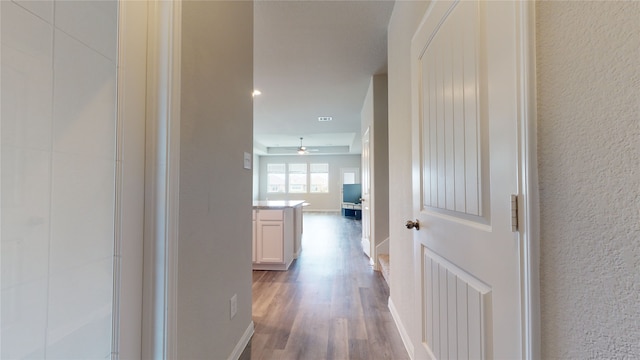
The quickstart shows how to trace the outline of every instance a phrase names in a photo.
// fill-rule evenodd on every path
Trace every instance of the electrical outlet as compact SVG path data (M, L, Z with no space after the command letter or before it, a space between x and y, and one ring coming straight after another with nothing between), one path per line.
M235 294L231 297L230 302L230 317L231 319L236 315L237 311L237 294Z

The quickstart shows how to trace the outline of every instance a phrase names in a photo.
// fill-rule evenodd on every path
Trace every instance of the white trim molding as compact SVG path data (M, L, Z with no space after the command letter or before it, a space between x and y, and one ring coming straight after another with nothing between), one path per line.
M143 322L142 358L165 359L177 359L177 249L179 210L180 81L182 0L167 1L153 0L148 3L149 11L147 59L148 63L145 186L145 220Z
M242 354L244 350L249 343L254 333L254 323L255 322L251 321L248 327L245 331L241 338L228 358L228 360L238 360Z
M142 280L144 217L144 173L145 149L146 83L147 5L141 2L119 1L118 8L117 90L115 206L114 232L115 236L113 272L114 273L112 327L112 359L125 358L141 358L142 311Z
M123 123L125 114L124 105L125 95L124 97L126 80L124 73L121 69L124 65L126 58L126 42L125 31L127 27L126 5L120 2L117 5L118 22L117 31L117 59L116 74L117 78L116 83L116 124L115 133L116 137L115 166L115 180L114 219L113 276L112 303L112 312L111 316L112 322L111 355L111 359L119 360L121 330L120 321L121 291L122 271L121 267L122 249L122 216L123 210L122 206L123 178L122 168L123 148L123 133L124 135Z
M388 302L388 307L390 311L391 315L400 334L401 338L411 360L413 360L415 357L414 347L407 330L402 322L397 310L390 296Z

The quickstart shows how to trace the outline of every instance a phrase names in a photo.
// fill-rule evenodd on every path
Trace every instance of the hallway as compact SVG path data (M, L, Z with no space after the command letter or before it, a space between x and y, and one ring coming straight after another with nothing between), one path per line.
M380 273L373 271L362 251L360 242L361 230L360 222L331 213L317 213L309 212L304 214L303 252L287 272L267 271L253 271L253 318L255 325L255 333L251 341L251 359L409 359L387 305L389 289Z

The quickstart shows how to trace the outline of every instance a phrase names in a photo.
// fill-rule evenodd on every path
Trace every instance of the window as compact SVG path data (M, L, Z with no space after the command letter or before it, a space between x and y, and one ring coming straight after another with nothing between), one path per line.
M318 163L316 164L310 164L310 193L329 193L329 165L326 163Z
M267 164L267 193L284 193L286 189L285 184L285 164Z
M307 163L302 164L288 164L289 170L288 175L289 185L288 183L289 188L288 193L307 193Z
M295 194L314 193L329 193L329 163L293 163L289 164L267 163L267 193L291 193Z

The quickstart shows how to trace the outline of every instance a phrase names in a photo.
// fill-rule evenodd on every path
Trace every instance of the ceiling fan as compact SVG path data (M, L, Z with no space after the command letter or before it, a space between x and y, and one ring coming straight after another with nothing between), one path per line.
M306 146L302 146L302 137L300 137L300 146L299 146L297 151L299 155L309 154L308 153L307 148Z
M297 147L279 147L281 146L269 147L267 149L267 153L273 155L288 155L294 153L301 155L305 155L311 152L317 152L321 151L321 148L310 148L303 145L303 139L304 138L300 137L300 145Z
M298 147L297 152L299 155L303 155L308 153L307 149L302 143L303 137L300 137L300 146Z
M302 141L303 141L303 137L300 137L300 145L296 150L299 155L304 155L309 153L309 151L318 151L318 149L309 149L305 146L303 146Z

